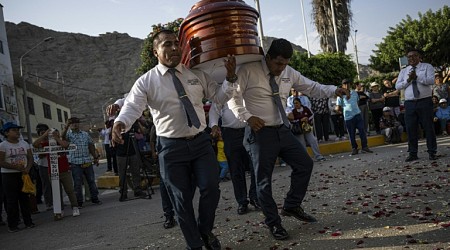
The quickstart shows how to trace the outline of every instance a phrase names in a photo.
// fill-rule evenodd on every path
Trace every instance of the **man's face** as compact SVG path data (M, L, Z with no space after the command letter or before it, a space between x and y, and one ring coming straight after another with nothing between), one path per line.
M350 88L349 87L349 84L345 83L344 82L341 86L341 88L346 89Z
M290 59L286 59L281 56L279 56L275 58L271 58L270 55L267 55L266 58L266 64L271 74L275 76L279 76L284 70L290 61Z
M444 102L440 104L440 107L445 109L446 107L447 109L447 104L448 106L447 102Z
M74 131L79 130L79 127L80 123L79 122L73 123L73 121L70 125L71 130L76 130Z
M159 34L159 42L153 50L154 55L158 58L158 62L170 68L176 67L180 63L181 59L181 50L177 36L174 34L167 33Z
M389 81L384 81L383 84L384 82L384 86L388 87L386 88L391 88L392 86L391 82Z
M409 65L414 66L416 66L420 61L421 60L420 55L417 51L412 51L407 54L407 56Z

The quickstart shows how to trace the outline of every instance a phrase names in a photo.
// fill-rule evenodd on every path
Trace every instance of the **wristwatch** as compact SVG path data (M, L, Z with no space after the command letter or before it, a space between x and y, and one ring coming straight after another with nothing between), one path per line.
M228 82L235 83L237 81L238 77L235 73L232 77L228 77L227 75L226 79Z

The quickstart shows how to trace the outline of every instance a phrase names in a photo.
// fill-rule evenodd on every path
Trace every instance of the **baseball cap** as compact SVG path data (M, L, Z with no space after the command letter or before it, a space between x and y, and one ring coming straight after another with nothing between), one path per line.
M382 112L391 111L391 108L389 107L384 107L383 110L384 111Z
M20 126L12 122L8 122L6 123L2 126L2 130L6 132L7 131L12 128L25 128L22 126Z
M447 100L445 98L441 98L443 99L440 99L439 104L443 103L447 103Z
M349 84L353 83L352 79L343 79L341 83L341 85L345 84Z

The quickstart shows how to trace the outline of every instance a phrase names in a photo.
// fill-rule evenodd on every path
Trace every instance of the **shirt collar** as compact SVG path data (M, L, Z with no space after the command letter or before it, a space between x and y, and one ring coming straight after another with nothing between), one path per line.
M162 75L165 75L169 69L168 67L159 63L157 66L158 70L160 71ZM180 73L182 73L182 71L183 67L181 63L179 64L174 68Z

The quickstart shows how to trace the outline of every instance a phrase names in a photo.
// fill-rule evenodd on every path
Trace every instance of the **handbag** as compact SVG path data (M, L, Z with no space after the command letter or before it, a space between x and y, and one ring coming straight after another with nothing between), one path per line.
M22 174L22 179L23 183L22 192L25 193L32 194L36 194L36 188L34 184L31 179L29 174Z
M308 133L312 131L312 126L307 122L303 122L301 128L302 126L302 129L304 133Z
M295 135L299 135L303 133L303 130L301 125L299 121L294 121L296 122L291 122L291 132Z

